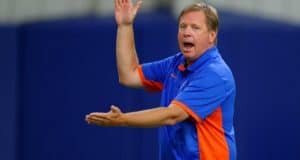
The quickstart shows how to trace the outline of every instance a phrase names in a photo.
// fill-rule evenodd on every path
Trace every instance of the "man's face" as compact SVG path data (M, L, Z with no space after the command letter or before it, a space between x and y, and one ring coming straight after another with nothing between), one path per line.
M212 47L214 44L214 40L217 34L213 31L209 31L207 27L205 14L201 11L192 11L186 13L181 17L179 21L178 40L179 46L182 53L185 57L187 60L188 64L190 64L194 61L200 56L208 49Z

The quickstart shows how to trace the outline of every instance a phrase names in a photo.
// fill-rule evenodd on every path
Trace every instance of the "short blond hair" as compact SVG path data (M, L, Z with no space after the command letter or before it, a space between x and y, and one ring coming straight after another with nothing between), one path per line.
M218 13L216 8L204 2L200 2L188 6L182 10L178 18L178 21L180 21L180 18L185 14L189 12L197 11L201 11L205 14L207 27L209 31L216 31L214 32L218 33L219 27L219 22ZM217 42L217 37L215 40L215 45Z

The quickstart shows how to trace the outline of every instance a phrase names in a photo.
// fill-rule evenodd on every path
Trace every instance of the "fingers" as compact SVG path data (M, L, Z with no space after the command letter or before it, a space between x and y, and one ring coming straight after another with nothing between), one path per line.
M131 5L132 3L132 1L130 0L114 0L115 4L115 8L120 8L122 6L127 5ZM140 4L139 5L141 4L141 0L138 0L136 4Z
M119 4L118 5L118 0L114 0L114 7L117 8L118 8Z
M135 15L138 11L142 3L142 0L138 0L134 6L133 5L134 11Z
M86 120L94 119L95 120L99 119L100 120L105 120L109 121L110 119L110 118L109 114L105 113L101 113L93 112L95 113L91 113L87 115L86 116Z
M108 120L100 118L94 117L88 117L87 121L89 124L93 124L103 126L108 126L109 122Z
M86 114L85 120L89 123L98 125L103 126L116 126L118 125L118 121L120 117L122 114L121 110L116 106L112 105L110 111L105 113L101 112L93 112L87 115Z
M125 4L130 4L131 2L131 0L115 0L115 4L118 4L116 5L121 6Z
M115 9L119 9L121 5L121 1L120 3L121 0L114 0L115 8Z
M110 123L110 119L104 116L94 115L88 114L90 115L86 115L86 119L85 119L89 124L93 124L97 125L106 126Z
M121 110L117 107L113 105L111 107L111 111L114 113L121 113Z

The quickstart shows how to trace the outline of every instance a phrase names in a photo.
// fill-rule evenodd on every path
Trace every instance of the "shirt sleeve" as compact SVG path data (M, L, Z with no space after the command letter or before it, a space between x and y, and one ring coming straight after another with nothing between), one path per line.
M144 87L149 91L155 92L162 91L163 87L163 83L164 81L173 59L173 57L169 57L161 60L143 64L138 67L138 69L139 75Z
M205 74L203 75L198 77L191 80L186 86L182 89L171 103L178 105L187 112L191 116L195 119L200 121L204 119L216 110L226 98L226 94L224 81L218 75L214 74Z

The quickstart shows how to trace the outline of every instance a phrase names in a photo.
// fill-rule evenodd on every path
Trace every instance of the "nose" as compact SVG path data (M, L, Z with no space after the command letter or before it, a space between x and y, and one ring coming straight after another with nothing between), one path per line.
M182 33L184 37L188 37L191 36L191 28L190 27L186 27L186 28L182 30Z

